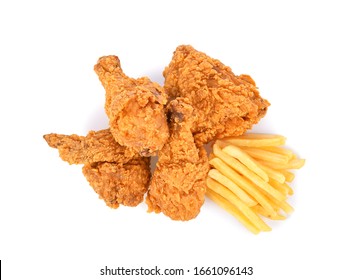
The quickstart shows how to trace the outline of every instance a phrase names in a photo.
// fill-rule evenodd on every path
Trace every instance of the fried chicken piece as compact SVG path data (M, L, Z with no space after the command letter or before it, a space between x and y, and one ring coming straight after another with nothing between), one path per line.
M150 212L154 211L157 213L162 212L174 220L181 220L185 221L195 218L198 214L204 202L206 189L206 178L209 168L209 166L206 152L202 144L195 143L192 133L190 129L194 120L193 109L186 98L177 98L169 103L168 107L171 115L171 126L170 131L171 135L169 140L158 154L159 158L152 178L147 197L148 211Z
M105 201L106 205L112 208L118 208L120 204L127 206L136 206L143 201L144 195L147 191L149 180L150 179L149 158L141 157L138 159L131 160L125 164L117 163L119 162L102 162L88 163L84 165L82 170L84 175L97 194Z
M71 164L84 164L82 171L88 181L100 198L102 198L109 207L118 208L120 203L127 206L135 206L142 202L147 189L150 178L149 159L141 157L132 150L118 144L114 139L109 129L98 131L90 131L86 137L75 135L49 134L43 136L50 147L57 148L62 159Z
M235 136L240 135L257 123L266 113L269 102L260 97L259 93L253 80L250 76L246 75L235 76L229 67L227 67L218 60L211 58L204 53L197 51L192 46L182 45L177 48L169 65L164 71L165 83L164 88L170 99L178 97L186 97L190 99L198 118L191 128L196 140L203 143L207 143L215 138L222 138L228 136Z
M109 120L110 129L116 141L123 146L132 147L143 156L149 156L155 154L156 151L160 150L169 137L167 119L164 110L164 106L167 102L167 98L163 88L157 84L144 77L137 79L130 78L123 73L118 56L106 56L100 58L94 69L106 91L106 97L105 110Z
M126 163L132 159L138 159L140 156L136 154L133 150L119 145L114 139L109 129L106 129L98 131L91 131L85 136L79 136L74 134L69 136L61 134L50 134L44 135L44 138L50 147L58 149L60 157L65 161L71 164L81 164L99 162L118 162L123 164Z

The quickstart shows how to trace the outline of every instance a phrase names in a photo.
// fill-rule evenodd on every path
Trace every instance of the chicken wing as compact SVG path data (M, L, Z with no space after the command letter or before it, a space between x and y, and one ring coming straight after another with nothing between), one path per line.
M178 97L186 97L190 99L198 118L191 129L197 141L206 143L216 138L222 138L228 136L234 136L242 134L260 120L266 113L269 102L260 97L259 93L253 80L249 75L242 75L238 76L234 75L230 68L221 63L219 60L213 59L203 53L196 50L190 46L182 45L177 48L169 65L164 71L165 83L164 88L170 99Z
M159 153L159 159L152 177L147 197L148 211L153 211L157 213L162 212L174 220L189 220L195 218L198 214L205 198L206 186L205 180L209 167L206 151L201 143L195 143L191 130L192 124L196 117L193 114L193 109L188 100L184 98L177 98L169 103L168 107L171 118L170 138Z
M123 73L118 56L106 56L100 58L94 68L106 91L106 97L105 110L109 118L109 123L111 131L116 141L123 146L132 147L143 156L149 156L155 154L156 151L161 149L169 136L167 120L164 110L164 106L167 101L166 95L163 88L156 83L152 82L146 77L136 79L130 78Z
M109 207L116 208L121 204L128 206L135 206L142 202L147 189L150 178L149 158L145 158L138 155L131 149L123 147L116 142L108 129L95 132L91 130L86 137L75 135L49 134L43 136L50 147L57 148L62 159L71 164L84 164L83 169L83 173L89 183L95 191L105 202Z

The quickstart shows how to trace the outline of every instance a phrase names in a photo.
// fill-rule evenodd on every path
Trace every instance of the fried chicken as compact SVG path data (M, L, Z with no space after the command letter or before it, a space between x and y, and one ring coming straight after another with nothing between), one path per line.
M195 143L191 130L192 125L195 119L193 113L193 109L186 98L177 98L169 103L168 107L171 117L170 138L159 153L159 159L152 177L147 197L148 211L157 213L162 212L174 220L181 220L185 221L195 218L198 214L204 202L206 189L206 183L205 181L209 167L206 151L201 143Z
M100 58L94 68L106 92L106 97L105 110L109 118L109 123L111 131L116 141L122 146L131 147L143 156L149 156L155 154L155 152L161 149L169 136L167 120L164 110L164 106L167 102L167 98L163 88L156 83L152 82L146 77L135 79L129 77L124 74L121 68L118 56L106 56Z
M143 201L144 195L148 190L146 200L149 212L163 213L172 219L185 221L195 218L199 213L205 199L207 174L209 170L208 158L204 146L215 138L240 135L261 119L266 113L269 102L261 98L252 77L245 75L236 76L229 67L201 52L197 51L190 46L179 46L174 53L172 60L163 73L165 80L164 88L145 77L134 79L123 74L118 56L105 56L100 58L94 68L105 90L105 111L109 119L110 130L92 131L86 136L53 134L43 135L49 146L58 149L61 158L71 164L83 164L83 173L90 184L109 207L116 208L121 204L134 207ZM151 179L149 156L158 153L159 159Z
M109 207L118 208L120 204L128 206L135 206L142 202L147 189L150 178L149 158L144 158L135 153L132 149L127 148L120 145L115 141L110 131L108 129L95 132L91 130L86 137L75 135L49 134L43 136L50 147L57 148L60 156L63 160L71 164L84 164L83 169L83 173L88 181L100 198L102 198Z
M260 97L259 93L253 80L249 75L242 75L238 76L234 75L230 68L221 63L219 60L213 59L203 53L196 50L190 46L182 45L177 48L169 65L164 71L165 83L164 88L170 99L178 97L186 97L190 99L198 118L194 123L191 129L196 140L201 142L206 143L216 138L222 138L228 136L236 136L242 134L260 120L266 113L269 102Z

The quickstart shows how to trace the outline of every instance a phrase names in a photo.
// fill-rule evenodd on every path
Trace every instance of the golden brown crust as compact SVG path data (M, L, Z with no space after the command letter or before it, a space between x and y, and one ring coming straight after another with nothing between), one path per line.
M94 68L106 91L106 97L105 110L109 118L110 129L116 141L124 146L131 147L143 156L149 156L153 154L163 146L169 136L167 121L164 109L167 99L163 88L145 77L137 79L127 77L122 71L118 57L114 56L106 56L100 58Z
M86 137L75 135L49 134L43 136L50 147L57 148L62 159L72 164L84 164L83 172L88 182L109 207L116 208L121 204L128 206L135 206L143 201L143 197L147 190L151 174L149 166L150 159L141 157L131 149L122 146L116 142L108 129L95 132L90 131Z
M94 190L99 196L99 197L105 201L106 205L112 208L118 208L120 204L127 206L136 206L143 201L144 195L146 193L150 177L149 158L139 158L139 159L131 161L123 165L119 163L101 162L93 163L84 165L82 170L84 175Z
M192 127L192 131L198 141L206 143L214 139L232 135L240 135L249 129L265 115L269 102L261 98L253 80L250 76L246 75L237 76L232 73L231 68L224 65L219 60L213 59L201 52L197 51L192 46L179 46L174 53L172 60L169 65L164 71L165 82L164 89L171 99L181 96L189 98L198 118Z
M116 162L125 163L129 161L130 159L139 157L134 151L118 144L114 139L109 129L97 131L90 131L86 137L73 134L71 135L55 134L55 133L44 135L44 138L50 147L57 148L59 151L60 157L65 161L71 164L81 164L105 161L108 162Z
M147 198L148 209L157 213L162 212L174 220L189 220L195 218L199 213L200 209L204 202L206 187L205 179L209 168L206 152L202 144L197 145L190 130L193 120L193 107L187 104L188 100L179 98L170 102L169 107L172 120L171 131L171 135L168 141L159 153L159 159L151 181Z

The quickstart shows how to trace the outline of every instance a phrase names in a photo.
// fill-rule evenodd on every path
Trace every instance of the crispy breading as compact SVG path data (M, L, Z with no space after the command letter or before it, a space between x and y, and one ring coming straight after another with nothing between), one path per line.
M198 118L192 127L192 132L197 140L203 143L207 143L215 138L240 135L249 129L265 115L269 102L261 97L252 78L247 75L236 76L231 70L231 68L226 66L218 60L211 58L204 53L198 51L190 46L182 45L177 48L169 65L164 71L165 83L164 88L170 99L178 97L185 97L189 98Z
M139 155L135 153L132 149L127 148L120 145L115 141L109 129L105 129L98 131L91 131L85 136L79 136L75 134L71 135L55 134L55 133L44 135L44 138L50 147L58 149L60 157L65 161L71 164L81 164L99 162L114 162L125 163L134 158L134 159L139 158Z
M155 154L155 152L161 149L169 136L167 120L164 110L164 106L167 102L167 98L163 88L156 83L151 81L146 77L135 79L126 76L121 69L120 62L117 56L104 56L99 59L94 69L106 91L106 97L105 110L109 118L109 123L111 131L116 141L123 146L131 147L143 156L149 156Z
M143 197L146 192L150 178L149 158L142 158L133 150L122 146L116 142L108 129L99 131L90 131L86 137L76 135L48 134L43 136L50 147L57 148L61 158L71 164L84 164L83 168L83 172L88 182L109 207L116 208L121 204L128 206L135 206L143 201Z
M199 213L205 199L206 185L205 180L209 167L206 151L201 143L196 144L190 129L194 120L193 109L188 100L184 98L179 98L170 102L168 106L171 116L171 135L168 141L159 153L159 159L152 177L147 197L148 211L162 212L174 220L181 220L185 221L195 218Z
M85 164L82 170L84 175L97 194L105 201L106 205L112 208L118 208L120 203L126 206L136 206L143 201L146 192L150 177L149 158L144 158L140 157L139 159L131 160L125 164L110 162L98 162Z

